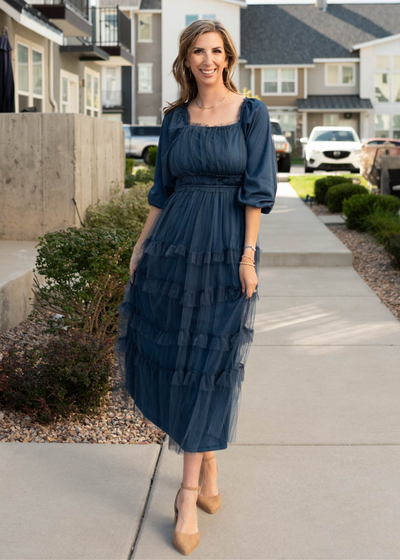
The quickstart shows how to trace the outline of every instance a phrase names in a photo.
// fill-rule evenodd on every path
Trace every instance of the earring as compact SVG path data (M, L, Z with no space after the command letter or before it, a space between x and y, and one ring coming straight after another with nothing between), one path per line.
M191 79L192 75L191 66L190 68L189 66L190 77Z
M228 68L225 67L223 71L223 73L226 69L227 75L228 78ZM228 83L228 80L224 81L223 79L223 83L226 83L224 84Z

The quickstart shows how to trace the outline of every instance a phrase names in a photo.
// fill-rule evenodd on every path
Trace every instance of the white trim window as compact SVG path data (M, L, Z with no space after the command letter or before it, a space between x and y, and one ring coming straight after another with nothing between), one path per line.
M44 112L44 48L28 40L16 36L16 53L17 71L15 77L15 85L16 97L15 102L16 112L19 112L28 107L34 106L38 112Z
M392 101L398 103L396 102L400 102L400 55L393 55L392 59Z
M147 14L139 13L138 18L138 42L153 42L152 35L152 20L153 22L152 14Z
M339 124L339 117L338 113L324 113L324 126L338 126Z
M61 69L60 72L60 113L79 113L79 80L78 75L71 73Z
M189 14L185 16L185 27L189 26L191 23L199 19L199 16L196 14Z
M380 138L389 138L390 126L390 115L388 114L375 114L375 137Z
M389 56L375 56L375 72L374 76L375 98L375 103L389 102L390 96L390 67Z
M349 63L344 63L336 64L326 63L325 66L325 86L355 86L355 64Z
M393 130L392 134L392 138L396 139L400 139L400 114L398 115L393 115L392 126L393 126L392 130Z
M85 104L85 114L89 116L99 117L100 113L99 85L100 81L100 74L88 68L85 68L85 90L84 94Z
M264 68L262 71L262 96L271 96L278 95L282 96L287 95L297 95L298 91L298 75L297 68Z
M138 93L153 93L153 85L152 81L153 69L153 63L137 63L138 71Z

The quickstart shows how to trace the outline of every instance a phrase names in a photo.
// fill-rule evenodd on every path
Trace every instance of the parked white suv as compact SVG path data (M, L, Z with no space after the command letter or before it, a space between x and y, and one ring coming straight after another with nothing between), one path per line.
M314 127L309 138L305 137L300 140L301 144L306 144L304 160L304 172L312 172L317 169L329 171L338 170L347 170L351 172L359 173L360 169L359 157L361 152L361 142L354 128L342 126L318 126Z
M161 131L161 125L125 125L124 123L123 127L125 138L125 153L127 158L143 158L144 162L147 164L149 160L149 148L153 146L158 146L159 139Z

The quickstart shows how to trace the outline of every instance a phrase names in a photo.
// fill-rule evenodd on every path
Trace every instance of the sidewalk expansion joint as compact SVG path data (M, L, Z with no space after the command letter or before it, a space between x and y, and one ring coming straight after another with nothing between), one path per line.
M160 446L161 448L157 458L151 478L146 498L143 508L141 517L136 533L135 537L128 556L127 560L131 560L134 554L136 546L140 533L144 520L145 515L147 510L151 492L153 485L158 466L165 444L165 442Z

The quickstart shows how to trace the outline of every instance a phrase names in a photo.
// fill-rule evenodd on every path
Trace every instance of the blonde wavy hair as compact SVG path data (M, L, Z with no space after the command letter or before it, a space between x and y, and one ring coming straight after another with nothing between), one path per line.
M185 64L185 60L188 60L191 53L195 48L198 37L204 33L215 32L219 33L223 40L223 45L228 62L227 73L223 73L225 86L230 90L237 93L238 90L231 77L236 67L238 56L233 40L224 26L219 20L213 20L203 19L194 21L181 32L179 36L179 46L178 55L174 61L172 67L172 71L180 90L179 97L175 102L171 103L167 102L168 106L163 109L164 116L173 109L182 105L187 101L189 102L197 96L198 90L196 80L193 75L190 77L190 70Z

